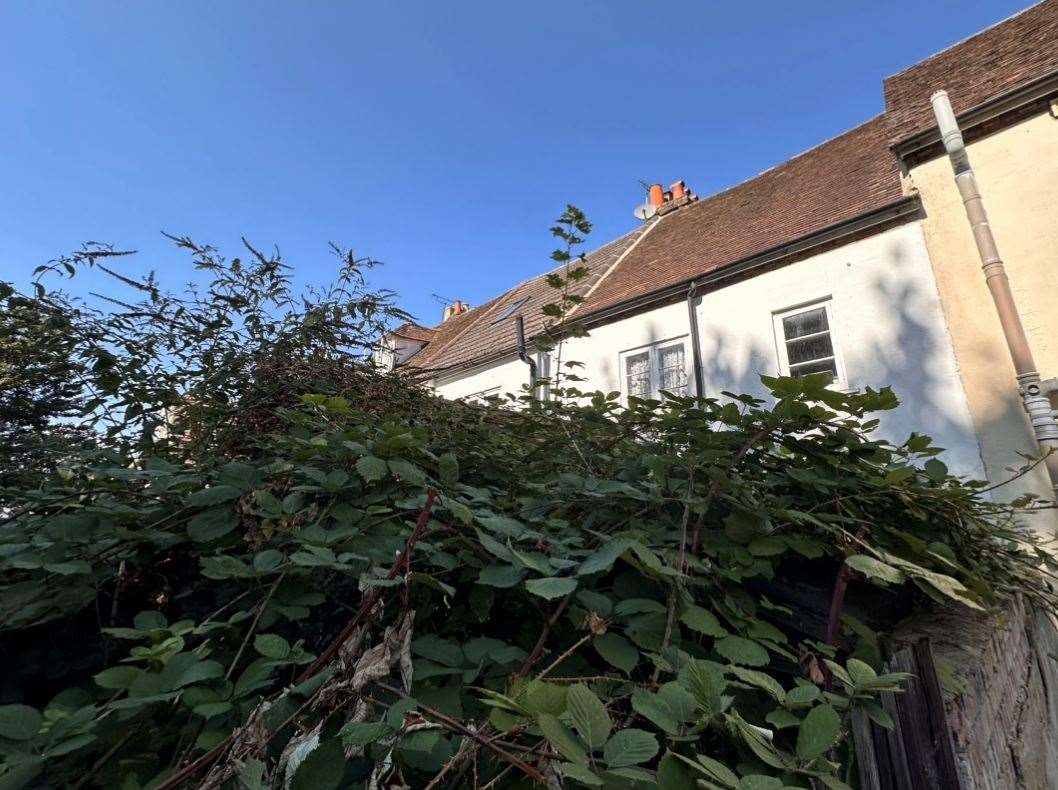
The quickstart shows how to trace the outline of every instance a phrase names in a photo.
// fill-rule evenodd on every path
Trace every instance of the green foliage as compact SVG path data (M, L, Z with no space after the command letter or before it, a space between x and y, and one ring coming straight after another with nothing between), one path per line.
M994 606L1016 591L1054 605L1037 567L1052 561L1016 527L1016 511L981 497L981 484L957 480L932 462L938 451L921 435L895 445L871 434L873 414L896 405L890 391L832 392L820 378L767 379L775 397L768 403L746 396L642 400L623 406L612 392L515 403L516 409L448 402L341 349L336 339L374 330L380 296L358 291L336 312L306 301L267 329L268 308L247 307L234 319L224 301L179 302L150 288L138 312L215 331L151 341L160 323L129 330L134 347L116 343L127 313L69 322L107 339L118 378L104 403L92 405L95 433L76 453L4 493L13 504L0 533L0 624L6 652L0 716L0 786L156 787L170 780L236 788L413 786L518 788L533 780L587 787L841 787L852 761L848 721L858 707L882 726L892 726L877 699L907 681L876 664L877 625L845 619L841 646L821 645L822 634L803 631L784 588L852 570L850 589L911 611ZM210 251L224 297L263 306L272 278L259 258L246 286ZM143 416L174 408L177 415L145 439ZM562 231L582 237L586 223L572 213ZM830 685L813 683L807 665L826 666ZM183 776L180 768L209 753L211 763Z

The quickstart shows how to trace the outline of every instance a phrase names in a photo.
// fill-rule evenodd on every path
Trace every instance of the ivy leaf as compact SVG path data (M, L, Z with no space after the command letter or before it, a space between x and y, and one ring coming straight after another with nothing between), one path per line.
M596 651L610 664L628 674L634 670L639 660L639 651L633 644L623 637L613 632L608 632L594 638L593 645Z
M715 649L723 656L735 664L743 664L751 666L763 666L769 664L769 657L767 651L759 644L751 640L736 636L728 636L718 641L715 645Z
M43 717L35 708L20 704L0 706L0 735L10 740L19 741L31 740L38 733L43 722Z
M569 728L560 721L556 716L546 713L540 713L537 718L537 723L548 742L564 757L568 760L579 765L587 766L589 759L584 747Z
M653 758L657 753L659 748L656 738L651 734L643 730L632 728L617 731L606 743L603 750L603 756L609 768L617 768L642 764Z
M593 749L601 748L606 742L612 727L612 721L605 707L598 697L585 684L577 684L570 687L567 697L567 703L574 727L586 744Z
M533 579L525 582L526 589L533 594L549 600L569 594L576 588L578 583L576 579L571 577L549 577Z
M387 475L388 467L385 461L374 456L363 456L356 461L355 466L356 470L366 482L371 482L383 479Z
M796 746L797 755L803 760L813 760L825 753L837 739L841 725L840 718L836 711L828 703L815 706L802 721L798 734Z

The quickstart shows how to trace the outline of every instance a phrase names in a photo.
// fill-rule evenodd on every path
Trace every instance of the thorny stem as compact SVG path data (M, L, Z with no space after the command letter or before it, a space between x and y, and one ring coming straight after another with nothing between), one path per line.
M570 602L572 593L564 597L545 624L533 649L519 670L514 674L514 678L525 677L541 657L551 630Z
M539 680L545 676L552 670L558 666L591 638L594 634L588 633L576 642L569 648L565 651L537 676Z
M496 744L494 740L486 737L457 720L427 706L417 703L416 710L446 727L465 736L473 739L500 758L518 769L527 776L535 781L542 783L546 780L538 770ZM403 696L403 691L376 681L376 686L392 693Z
M363 620L375 608L384 588L375 588L365 599L357 613L327 649L295 682L299 684L318 674L337 653ZM156 788L156 790L174 790L202 770L211 766L229 749L242 732L240 727L208 752L180 770ZM405 564L405 559L410 557L415 545L429 521L433 504L438 493L436 489L430 488L427 494L427 500L417 520L416 525L386 578L395 579ZM281 727L272 732L277 732L313 701L318 693L319 688Z

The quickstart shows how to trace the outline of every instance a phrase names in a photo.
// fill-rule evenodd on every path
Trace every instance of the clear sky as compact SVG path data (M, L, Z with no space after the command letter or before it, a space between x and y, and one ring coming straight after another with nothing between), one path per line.
M158 231L189 235L237 256L241 234L261 246L277 245L303 283L327 280L333 270L327 246L330 240L386 262L372 281L400 291L403 305L427 323L436 323L442 310L430 293L479 303L549 266L550 224L568 201L579 205L595 223L594 247L633 227L632 208L644 198L638 182L684 180L702 196L737 183L881 112L883 78L1023 8L1028 0L825 0L726 2L719 0L454 2L269 2L0 1L0 277L25 285L32 267L91 238L142 251L122 266L130 273L154 269L173 287L193 276L185 255L171 248Z

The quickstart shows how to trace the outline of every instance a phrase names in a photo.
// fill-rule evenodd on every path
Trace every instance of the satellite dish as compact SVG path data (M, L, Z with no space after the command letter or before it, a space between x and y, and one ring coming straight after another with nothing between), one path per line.
M653 217L657 211L656 207L649 203L645 203L634 208L634 216L641 221L645 221Z

